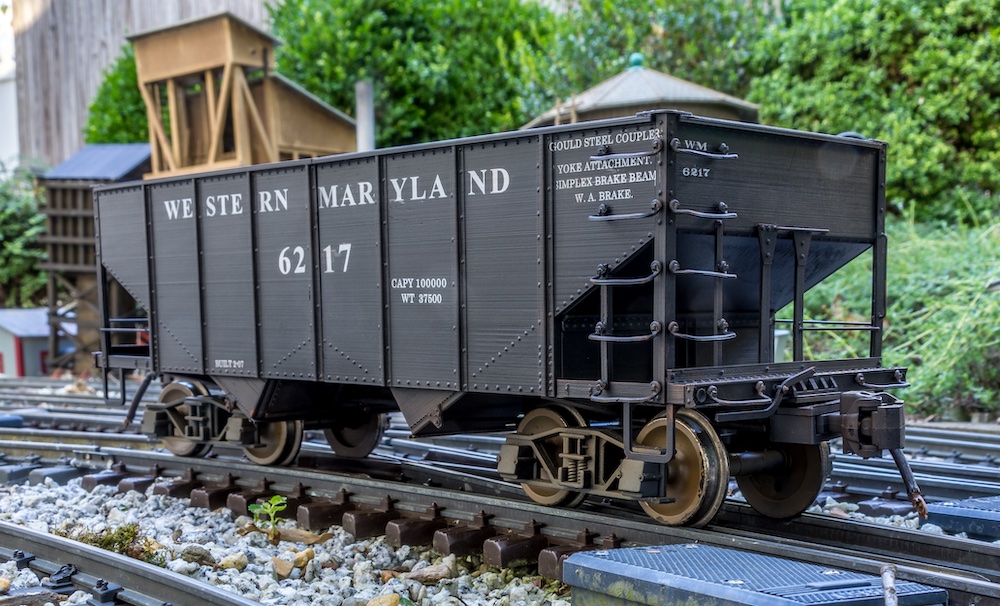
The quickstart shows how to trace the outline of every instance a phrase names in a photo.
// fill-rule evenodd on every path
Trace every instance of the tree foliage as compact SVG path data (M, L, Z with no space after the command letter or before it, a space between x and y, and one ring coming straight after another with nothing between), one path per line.
M5 307L33 307L42 303L47 283L46 274L38 268L46 253L37 241L44 228L45 218L37 212L43 196L35 187L33 178L27 169L19 167L9 172L0 162L0 304Z
M749 98L761 104L761 121L797 128L830 133L856 131L891 143L886 192L895 209L914 206L918 220L931 219L981 221L996 213L1000 183L1000 129L996 129L1000 101L1000 0L802 0L789 2L777 23L758 42L750 65L756 75Z
M625 69L630 54L640 51L644 56L646 66L707 87L738 96L746 94L752 75L746 69L753 45L776 17L772 3L740 0L706 0L695 2L676 0L562 0L563 10L559 12L557 34L553 42L552 58L555 92L562 97L581 91Z
M330 2L325 0L283 0L271 8L274 34L286 42L276 50L277 69L332 105L353 115L356 81L369 78L374 84L378 146L395 145L507 130L520 126L541 108L530 93L534 49L545 47L551 34L547 10L531 2L516 0L349 0Z
M145 105L138 87L134 51L130 42L121 47L121 53L118 58L104 73L104 77L92 103L88 109L88 119L85 129L85 139L87 143L130 143L146 141L148 137L148 124Z

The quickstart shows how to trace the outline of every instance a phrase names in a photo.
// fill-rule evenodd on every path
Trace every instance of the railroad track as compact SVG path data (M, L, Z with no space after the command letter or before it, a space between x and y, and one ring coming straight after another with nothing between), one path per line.
M992 453L1000 451L1000 438L997 434L946 431L928 427L916 427L908 431L908 451L917 479L929 501L957 500L1000 495L1000 468ZM0 413L18 415L26 425L41 428L107 432L116 432L122 429L125 412L120 405L107 405L102 397L90 394L38 394L9 382L0 384ZM457 470L469 468L492 468L505 437L494 435L463 435L412 441L403 423L398 419L387 432L382 452L436 462ZM863 460L855 456L834 454L831 487L839 499L858 501L883 498L905 500L895 469L889 460ZM61 391L52 387L58 383L45 379L46 391ZM129 432L138 432L139 424L135 422L128 427ZM155 396L151 391L145 401Z
M553 510L525 501L519 486L498 480L493 467L502 436L469 435L430 440L411 440L406 429L390 428L376 458L350 474L343 462L331 457L325 443L305 443L297 470L262 468L238 462L239 450L218 449L218 459L191 460L143 450L157 447L142 436L115 433L125 413L119 406L94 405L95 397L67 397L54 405L43 395L36 400L47 408L20 408L27 423L67 428L89 420L91 431L23 430L0 433L0 445L7 454L6 462L20 473L48 465L103 471L104 480L155 473L165 478L198 478L193 484L214 495L250 494L263 482L277 492L308 497L316 511L356 512L339 520L306 513L305 523L344 523L355 533L386 533L393 518L403 534L453 528L460 534L482 536L479 546L487 563L503 567L515 559L536 558L543 574L558 576L562 557L578 549L609 545L632 546L690 541L730 547L877 574L882 563L895 563L901 578L947 588L954 603L972 603L977 599L998 600L996 572L1000 566L996 545L811 515L780 523L758 516L742 503L729 501L711 527L702 530L672 529L650 523L634 506L589 501L578 510ZM949 432L917 427L907 435L911 452L927 458L913 463L922 488L936 499L1000 494L1000 472L989 452L997 437L968 431L948 443ZM899 481L893 468L838 455L834 457L834 478L847 501L877 496ZM219 464L231 474L235 464L241 467L230 481L218 469ZM11 397L0 383L0 402ZM308 484L305 495L292 479Z
M17 561L19 568L30 567L41 578L49 578L48 584L5 595L5 599L19 597L33 604L55 601L55 593L66 597L74 590L81 590L92 594L92 604L132 604L146 606L169 606L173 604L203 604L215 606L251 606L259 603L222 590L208 584L195 582L187 577L143 562L68 539L0 521L0 557L5 561Z
M1000 601L1000 545L811 515L780 523L761 518L744 505L728 503L714 525L704 529L671 528L648 522L640 512L614 503L589 502L579 509L566 510L542 507L523 499L517 486L413 461L383 458L363 462L353 461L349 473L342 462L309 447L299 460L310 468L262 468L222 454L210 459L181 459L165 453L90 444L49 444L39 439L13 441L5 430L0 445L9 457L33 455L32 465L44 460L64 460L70 449L74 463L89 473L83 483L117 483L124 479L153 481L153 475L169 479L162 490L212 508L247 501L267 493L278 493L303 502L296 515L300 525L318 527L337 523L359 538L384 534L391 540L429 542L444 553L481 552L485 563L500 567L537 558L541 573L557 577L563 556L574 551L599 547L700 543L783 557L877 575L882 564L895 563L900 578L948 589L953 604L985 599Z

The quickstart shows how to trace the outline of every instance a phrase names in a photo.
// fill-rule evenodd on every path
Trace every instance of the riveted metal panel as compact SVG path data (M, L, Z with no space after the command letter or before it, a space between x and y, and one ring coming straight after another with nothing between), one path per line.
M874 239L875 218L879 205L877 180L880 158L885 152L885 144L844 137L832 137L684 116L675 136L678 142L675 195L681 207L710 212L720 201L739 216L724 223L728 235L755 235L754 230L761 222L788 226L830 229L828 237L870 241ZM683 216L679 226L708 233L713 228L711 221ZM726 149L727 155L739 157L718 157L720 149Z
M532 136L472 145L463 148L463 168L464 264L466 377L465 390L536 395L544 393L545 370L544 275L541 200L542 175L540 137Z
M599 264L607 265L612 273L645 247L653 238L655 221L664 219L662 210L656 216L618 220L591 220L590 216L616 216L648 213L663 186L658 168L663 154L655 151L661 143L662 133L649 119L630 124L599 128L588 128L551 134L547 144L551 162L554 212L554 304L556 313L566 310L594 288L590 282ZM595 159L599 155L607 155L607 159Z
M140 305L149 310L150 306L145 194L141 184L118 189L95 192L94 196L100 223L98 232L101 236L99 242L102 265L126 290Z
M253 208L257 241L258 331L261 378L316 379L315 305L313 281L315 269L308 172L304 164L287 167L253 172Z
M322 377L325 381L384 385L382 322L382 256L380 210L382 202L378 176L378 160L374 157L356 159L316 165L315 205L318 216L320 280L322 308Z
M158 351L159 371L203 373L202 325L201 318L197 213L193 178L153 184L147 186L152 224L153 277L151 293L154 304L152 316L154 346Z
M390 386L455 390L459 388L459 347L457 215L455 188L455 161L453 148L447 147L385 157L385 193L387 200L388 284L387 298L389 310L390 350Z
M253 262L252 217L249 178L247 172L201 178L198 182L198 209L201 234L203 289L203 310L205 322L205 366L207 374L252 377L257 377L257 348Z

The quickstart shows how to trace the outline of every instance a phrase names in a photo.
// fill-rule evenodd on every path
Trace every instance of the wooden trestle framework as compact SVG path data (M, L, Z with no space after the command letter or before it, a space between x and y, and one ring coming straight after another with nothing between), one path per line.
M140 172L133 171L131 163L122 174L106 175L108 152L114 158L117 151L86 149L66 162L73 169L71 178L57 170L41 183L47 189L47 233L44 240L49 255L44 267L49 273L50 359L52 367L73 365L76 373L85 373L90 367L90 351L97 347L96 275L91 185L117 180L176 175L354 151L356 147L355 121L275 72L275 46L280 43L276 37L227 12L136 34L128 39L134 44L139 87L146 106L149 129L149 163L143 163ZM134 301L109 302L124 315L133 313ZM58 342L72 340L76 351L57 353ZM75 334L61 330L67 323L78 326ZM118 299L130 299L123 291Z
M325 104L275 72L274 48L279 40L227 12L194 21L138 34L130 38L134 45L139 85L147 110L153 176L164 176L351 151L355 149L354 120Z

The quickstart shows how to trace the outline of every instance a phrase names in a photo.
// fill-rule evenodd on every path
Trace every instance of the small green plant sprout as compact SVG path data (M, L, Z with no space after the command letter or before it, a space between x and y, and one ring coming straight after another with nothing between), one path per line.
M254 521L254 525L259 529L266 531L272 539L277 536L276 515L287 508L287 497L280 495L274 495L269 500L262 503L252 504L248 506L249 512L253 515Z

